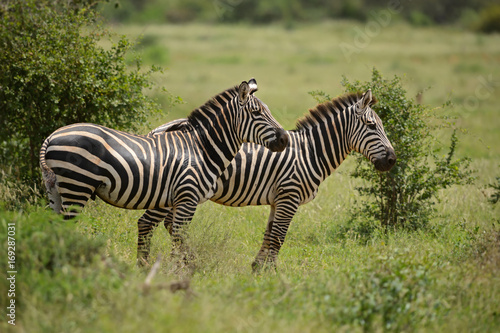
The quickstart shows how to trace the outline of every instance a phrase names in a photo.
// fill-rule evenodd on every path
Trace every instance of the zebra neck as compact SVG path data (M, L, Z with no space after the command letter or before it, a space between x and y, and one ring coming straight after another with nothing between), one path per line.
M206 162L211 171L218 177L224 171L241 147L242 143L236 134L231 119L231 115L227 112L229 115L224 116L221 111L203 119L198 118L191 121L197 140L200 146L200 150L203 155Z
M336 170L352 150L349 145L348 138L349 127L348 124L350 119L349 112L341 112L329 115L332 117L326 117L315 125L307 129L307 135L310 149L309 158L311 165L318 175L323 180Z

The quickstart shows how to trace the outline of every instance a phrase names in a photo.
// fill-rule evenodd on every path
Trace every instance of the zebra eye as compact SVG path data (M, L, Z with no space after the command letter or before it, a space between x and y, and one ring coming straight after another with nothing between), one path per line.
M256 116L261 114L260 110L258 108L257 110L253 110L250 112L254 115L256 115Z
M376 123L370 123L366 125L368 126L370 130L375 130L376 128Z

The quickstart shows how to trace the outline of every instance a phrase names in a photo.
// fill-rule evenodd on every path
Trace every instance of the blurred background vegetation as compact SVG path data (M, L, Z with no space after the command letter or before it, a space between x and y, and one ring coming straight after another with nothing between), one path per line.
M257 0L215 0L211 1L197 0L108 0L113 6L105 7L105 15L115 22L148 24L200 22L207 23L228 23L243 22L255 24L265 24L281 22L292 28L295 23L313 22L329 19L350 19L363 22L369 20L374 14L376 10L390 9L397 13L397 19L404 20L415 26L446 25L457 25L468 29L491 32L500 30L500 0L446 0L442 1L426 0L343 0L339 1L317 0L279 0L275 1Z

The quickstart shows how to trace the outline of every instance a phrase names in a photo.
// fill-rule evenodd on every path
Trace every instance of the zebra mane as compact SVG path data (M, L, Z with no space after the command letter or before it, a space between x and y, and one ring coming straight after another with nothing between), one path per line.
M220 110L222 106L226 105L228 101L232 99L238 95L238 90L239 86L236 86L229 88L208 100L207 102L198 108L194 109L188 116L187 119L189 123L193 123L193 121L202 121L206 120L208 114L214 113L214 111Z
M314 127L318 124L324 122L324 118L329 116L333 114L337 114L342 112L350 106L358 102L364 93L358 92L354 92L352 93L347 93L343 95L336 97L331 100L317 105L315 108L309 109L309 114L306 115L298 120L296 124L296 130L299 131L308 128ZM371 104L374 104L378 101L373 97Z

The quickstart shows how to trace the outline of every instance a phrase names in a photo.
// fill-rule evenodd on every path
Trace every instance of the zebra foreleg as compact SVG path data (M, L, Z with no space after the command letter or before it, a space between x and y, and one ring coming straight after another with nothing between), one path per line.
M138 223L138 237L137 260L137 266L143 266L148 264L149 257L150 251L150 243L154 230L157 226L160 221L164 219L168 212L166 209L158 209L154 210L148 210L139 218Z

